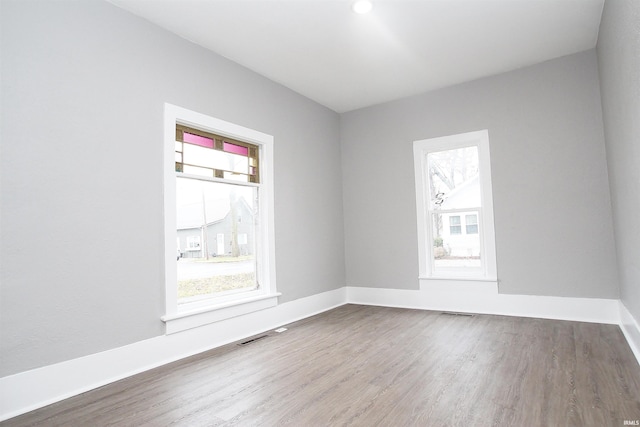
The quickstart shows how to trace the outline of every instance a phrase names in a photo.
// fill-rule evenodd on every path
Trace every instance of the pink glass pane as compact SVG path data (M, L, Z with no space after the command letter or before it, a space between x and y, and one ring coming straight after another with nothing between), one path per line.
M192 144L201 146L209 148L214 148L214 143L213 139L200 136L184 132L183 137L184 142L187 142Z
M229 143L225 141L223 144L223 149L224 151L245 156L248 156L248 148L243 146L241 146L234 144Z

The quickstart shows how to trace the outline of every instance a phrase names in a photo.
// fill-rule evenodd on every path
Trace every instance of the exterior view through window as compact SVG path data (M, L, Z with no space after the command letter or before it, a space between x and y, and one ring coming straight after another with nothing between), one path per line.
M444 267L481 267L481 256L480 241L477 225L477 220L481 203L479 177L479 165L478 150L476 146L468 147L430 153L427 156L430 203L429 207L433 241L433 261L435 271Z
M496 278L495 243L488 130L450 136L414 141L414 160L416 183L420 279L461 279L490 281Z
M177 124L175 150L176 193L177 273L178 305L209 298L259 289L260 279L257 266L257 248L259 244L258 219L259 177L259 147Z

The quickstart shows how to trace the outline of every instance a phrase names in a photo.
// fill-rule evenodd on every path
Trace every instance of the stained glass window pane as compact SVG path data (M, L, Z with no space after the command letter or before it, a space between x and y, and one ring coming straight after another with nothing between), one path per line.
M237 154L225 153L220 152L225 158L226 163L224 167L220 167L219 169L245 174L249 174L248 158Z
M194 166L187 165L183 165L183 173L188 174L203 176L209 177L213 177L213 170L211 169Z
M246 157L238 155L210 149L194 145L186 144L184 147L184 163L192 165L246 174L248 173L248 162Z
M248 156L248 148L246 147L230 143L225 141L223 144L223 150L227 152L232 153L238 154L244 156Z
M204 147L210 148L214 148L214 143L213 139L204 137L197 135L184 132L183 137L184 142L186 142Z
M249 181L247 175L238 173L228 172L226 172L225 170L223 178L232 181L247 182Z
M177 139L175 143L175 151L176 171L181 172L245 182L259 183L259 147L248 144L225 141L222 137L190 129L181 125L177 125ZM184 164L185 168L180 164Z

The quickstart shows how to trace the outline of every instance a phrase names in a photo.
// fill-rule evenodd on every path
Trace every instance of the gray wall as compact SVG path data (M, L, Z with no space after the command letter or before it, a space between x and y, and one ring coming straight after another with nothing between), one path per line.
M600 101L596 52L591 50L537 65L418 96L355 111L341 115L341 129L347 277L347 285L389 288L418 289L418 263L412 141L488 128L490 137L499 287L501 293L556 296L618 298L617 276Z
M621 299L636 321L640 323L640 224L639 220L640 202L640 2L636 0L606 0L602 18L597 46L607 158L620 281Z
M596 56L594 50L492 77L339 116L287 89L107 3L92 0L60 2L3 0L1 4L0 215L0 377L162 335L163 294L162 103L168 102L274 135L275 149L277 279L283 303L347 285L416 289L418 270L412 144L414 140L484 129L490 132L500 292L520 294L618 298L617 275L620 270L623 299L636 318L640 318L638 225L633 216L638 210L638 2L607 0L598 48L612 200L609 194ZM613 221L617 229L618 269L613 238Z
M6 375L113 348L163 334L164 289L163 278L163 193L162 182L163 102L168 102L275 136L275 201L278 291L282 292L281 303L344 286L343 228L338 115L246 69L171 34L108 3L95 1L24 1L2 0L1 172L0 307L0 376Z

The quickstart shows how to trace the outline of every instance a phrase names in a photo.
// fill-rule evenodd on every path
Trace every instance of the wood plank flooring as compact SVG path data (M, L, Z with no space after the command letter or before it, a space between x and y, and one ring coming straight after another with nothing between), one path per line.
M268 337L243 346L232 344L131 377L1 423L2 426L427 426L623 426L625 422L640 420L640 369L618 326L485 315L459 316L430 311L349 305L288 325L285 333L268 332Z

